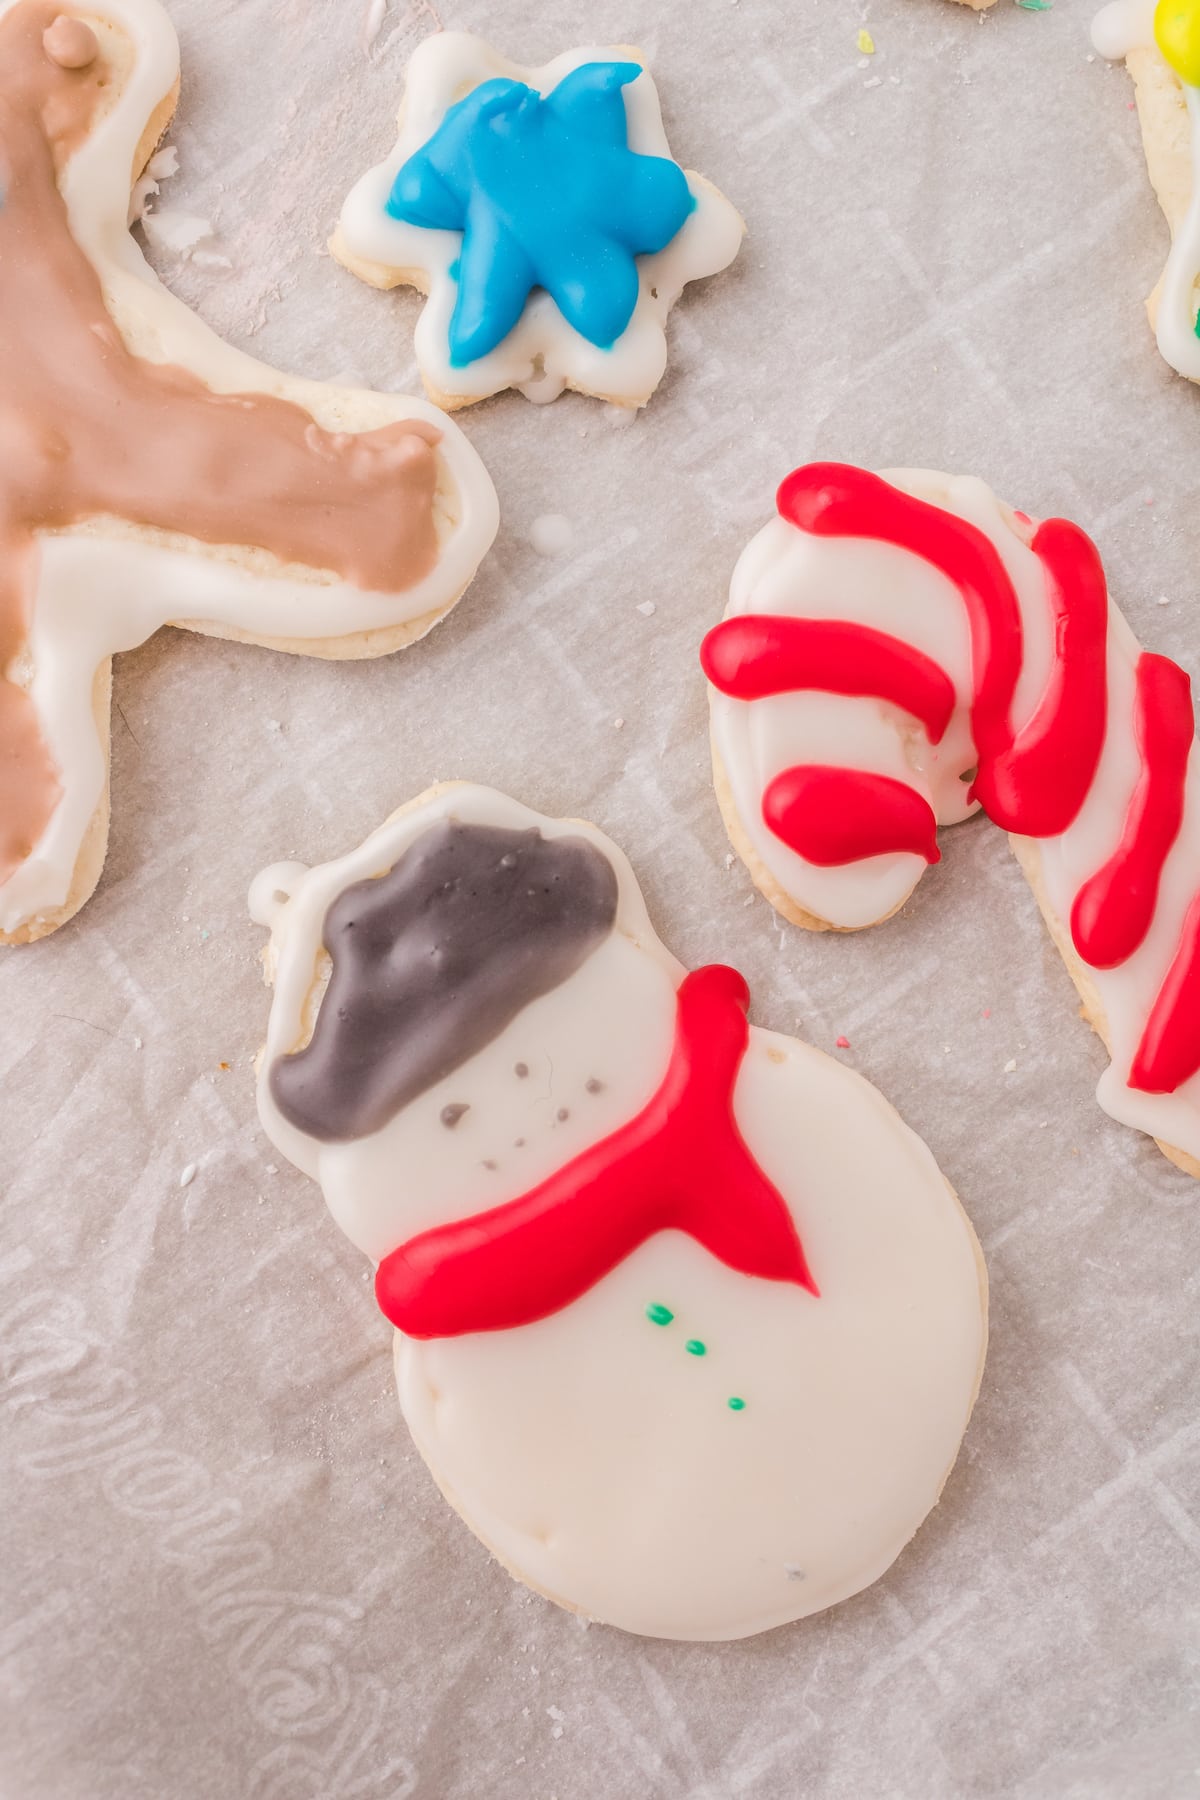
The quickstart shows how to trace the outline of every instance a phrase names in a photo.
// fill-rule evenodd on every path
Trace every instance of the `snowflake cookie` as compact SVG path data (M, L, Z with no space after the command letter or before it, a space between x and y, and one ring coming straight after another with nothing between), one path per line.
M670 156L655 86L638 52L628 49L576 49L535 70L513 65L471 34L441 33L422 43L409 66L397 144L390 158L361 177L346 201L331 250L346 267L375 287L413 285L430 296L416 327L415 346L426 391L451 410L515 386L536 402L555 399L566 387L633 408L647 403L666 370L665 318L687 282L722 271L736 256L745 228L735 208L706 180L681 168Z

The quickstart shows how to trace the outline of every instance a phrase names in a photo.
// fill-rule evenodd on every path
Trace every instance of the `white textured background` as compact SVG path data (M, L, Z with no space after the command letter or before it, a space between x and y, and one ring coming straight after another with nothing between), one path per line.
M1092 1103L1101 1058L1002 837L982 820L959 829L903 916L872 936L812 938L779 926L727 853L710 786L698 637L721 613L730 568L787 469L811 455L976 471L1030 512L1067 511L1100 539L1115 591L1144 637L1198 672L1196 469L1200 397L1157 361L1140 306L1164 253L1123 73L1088 59L1086 0L977 16L940 0L689 0L640 9L614 0L442 0L442 17L533 63L578 42L639 41L652 56L677 156L713 177L746 213L752 236L733 273L691 293L674 318L672 374L647 414L626 428L579 399L540 412L506 396L467 416L505 508L499 547L452 620L412 653L373 665L321 665L168 632L117 665L112 848L98 896L60 936L0 961L4 1237L0 1257L0 1356L7 1379L0 1556L0 1789L7 1800L375 1800L789 1800L1168 1799L1200 1792L1196 1188ZM976 1222L992 1268L993 1346L979 1407L943 1505L885 1581L834 1613L738 1646L678 1647L587 1628L511 1584L444 1505L406 1439L365 1271L307 1182L274 1160L255 1123L250 1066L268 1009L243 891L267 860L336 855L436 776L488 779L546 810L591 816L630 852L665 939L688 961L733 960L751 977L759 1021L848 1051L927 1138ZM351 178L387 150L407 52L436 21L431 6L392 0L368 53L360 0L172 0L185 51L179 176L163 201L211 217L229 270L162 264L168 282L234 341L303 373L409 387L415 298L369 293L323 256L323 241ZM545 561L527 543L533 519L552 511L573 521L573 552ZM867 18L879 55L859 69L853 33Z

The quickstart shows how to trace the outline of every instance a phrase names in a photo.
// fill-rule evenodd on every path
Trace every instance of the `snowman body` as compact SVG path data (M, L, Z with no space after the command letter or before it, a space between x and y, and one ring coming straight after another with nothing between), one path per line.
M474 1531L516 1575L559 1602L637 1633L706 1641L747 1635L821 1609L861 1589L885 1570L935 1503L954 1458L977 1390L986 1332L982 1269L971 1228L928 1151L869 1083L796 1041L752 1028L732 1086L732 1124L788 1210L816 1288L741 1273L685 1228L653 1231L569 1303L512 1328L395 1339L400 1402L416 1443L443 1491ZM399 814L352 856L308 873L268 871L256 887L255 910L272 923L276 993L259 1097L265 1125L282 1150L317 1179L341 1228L378 1264L407 1242L454 1221L481 1219L616 1135L652 1101L672 1057L682 968L655 936L629 863L592 827L543 819L490 790L452 785ZM447 820L581 841L605 859L616 877L611 925L566 978L517 1008L491 1039L364 1135L321 1142L287 1116L271 1077L319 1022L323 921L340 893L395 866L414 841Z

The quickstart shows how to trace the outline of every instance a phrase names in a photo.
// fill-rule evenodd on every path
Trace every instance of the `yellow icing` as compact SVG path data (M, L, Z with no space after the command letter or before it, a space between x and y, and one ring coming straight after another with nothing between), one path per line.
M1200 0L1158 0L1154 18L1154 32L1159 49L1171 68L1189 85L1200 86Z

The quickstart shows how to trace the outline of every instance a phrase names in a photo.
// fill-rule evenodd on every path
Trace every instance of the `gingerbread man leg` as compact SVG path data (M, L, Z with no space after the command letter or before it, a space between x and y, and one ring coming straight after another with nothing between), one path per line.
M986 1342L986 1280L971 1227L927 1150L868 1083L811 1047L749 1025L746 983L721 965L687 973L655 935L630 864L594 826L544 818L493 790L454 783L420 796L345 857L317 869L281 864L258 877L250 907L272 933L266 962L276 990L259 1075L259 1115L276 1146L320 1183L336 1221L377 1267L376 1297L395 1326L400 1401L418 1448L466 1521L512 1572L558 1602L635 1632L688 1639L734 1638L804 1616L854 1593L883 1573L937 1499L971 1411Z
M797 469L778 490L778 517L746 548L735 575L727 619L706 638L701 656L712 687L712 733L717 789L732 841L766 895L783 915L808 928L852 930L884 920L902 905L937 852L936 830L982 808L1006 830L1093 1023L1112 1054L1097 1095L1111 1116L1151 1134L1180 1167L1200 1175L1200 780L1189 678L1175 663L1143 649L1109 598L1099 554L1081 529L1062 519L1037 523L1000 503L981 481L906 470L883 477L842 464Z
M158 0L105 0L77 19L44 0L0 0L0 152L6 199L0 214L0 338L6 353L0 402L0 942L25 942L57 928L88 898L102 867L106 832L109 659L169 623L309 655L355 657L381 654L420 638L462 594L496 533L496 493L477 456L449 420L426 402L293 380L226 346L156 281L125 229L129 189L170 118L178 86L177 40Z

